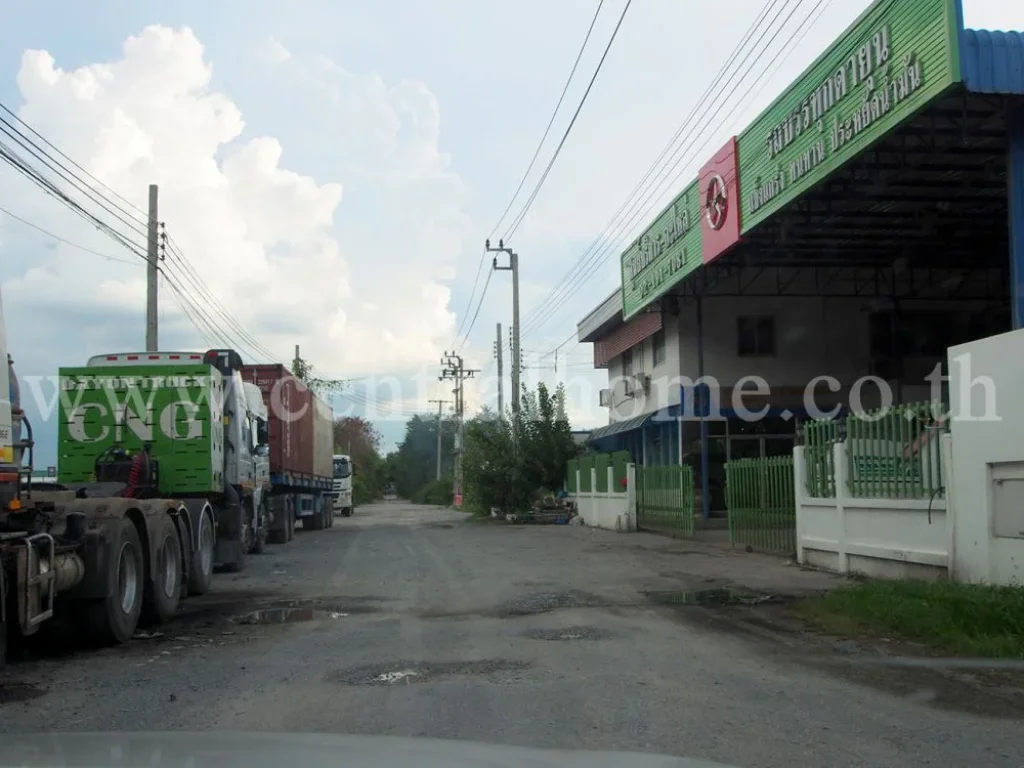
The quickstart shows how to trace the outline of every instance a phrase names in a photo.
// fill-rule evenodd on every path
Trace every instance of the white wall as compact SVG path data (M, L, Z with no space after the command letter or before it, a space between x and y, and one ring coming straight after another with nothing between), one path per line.
M933 499L864 499L849 496L846 479L847 458L845 443L834 445L834 456L836 496L832 498L812 498L807 493L803 446L794 448L797 551L798 562L838 573L855 573L883 579L939 579L949 574L952 526L945 499L939 494ZM950 437L944 436L943 459L948 461Z
M588 526L623 532L636 531L635 465L631 464L627 466L627 490L623 492L594 492L578 492L569 495L576 502L579 515ZM610 490L614 485L612 468L608 467L608 486ZM596 488L596 469L591 468L591 489ZM578 469L576 487L580 488Z
M953 531L954 575L959 581L1024 584L1024 329L949 348L951 426L953 468L947 482L956 514ZM991 385L987 388L980 380L987 376ZM991 413L986 413L987 400L993 404Z
M624 389L622 356L613 358L608 367L609 387L612 391L611 421L622 421L680 403L680 388L671 384L678 376L679 364L679 325L670 319L665 328L665 360L658 366L653 365L654 353L653 336L633 348L633 373L643 372L651 376L651 390L647 393L634 386L634 396L626 395Z

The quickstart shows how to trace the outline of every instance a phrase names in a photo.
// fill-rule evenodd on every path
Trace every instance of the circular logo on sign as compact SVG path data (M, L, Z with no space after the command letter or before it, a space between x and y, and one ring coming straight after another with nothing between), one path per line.
M728 202L726 181L718 173L714 173L709 180L705 197L705 213L707 222L712 229L719 230L724 226L728 213Z

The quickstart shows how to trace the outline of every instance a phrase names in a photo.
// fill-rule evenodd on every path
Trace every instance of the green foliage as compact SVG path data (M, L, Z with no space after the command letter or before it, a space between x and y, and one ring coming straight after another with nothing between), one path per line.
M349 454L355 468L353 479L353 505L360 506L372 502L382 497L389 478L387 462L379 455L381 436L372 423L361 417L340 417L334 421L334 453Z
M830 632L838 634L894 634L909 640L926 643L942 651L969 656L1024 659L1024 588L1015 586L995 586L940 582L908 581L867 581L862 583L841 586L819 597L809 599L798 607L798 614Z
M425 414L413 416L407 424L405 436L396 453L389 457L389 472L396 485L397 492L402 498L412 499L416 493L436 480L437 454L437 417ZM444 416L441 421L441 476L450 478L453 473L454 438L457 427L456 419Z
M417 490L410 499L413 503L420 504L447 506L451 505L453 500L453 484L451 478L443 478L438 481L436 480L429 483Z
M533 393L523 389L518 440L514 440L512 420L485 413L466 424L466 454L464 462L466 504L471 507L484 510L495 507L505 514L528 507L535 495L543 489L560 488L564 477L566 463L579 454L565 410L564 388L560 384L553 394L541 382Z

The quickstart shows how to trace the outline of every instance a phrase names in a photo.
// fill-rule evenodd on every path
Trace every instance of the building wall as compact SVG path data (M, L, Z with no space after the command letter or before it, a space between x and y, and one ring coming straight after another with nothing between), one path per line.
M955 514L953 534L954 577L958 580L981 583L1024 584L1024 446L1020 438L1024 428L1024 401L1019 394L1024 391L1024 329L951 348L949 352L952 453L952 471L945 479ZM985 410L990 402L992 411Z
M890 308L876 298L745 296L717 296L712 293L702 301L704 374L713 376L722 387L734 386L746 376L762 376L773 389L785 387L800 391L817 376L830 376L838 379L844 389L836 396L845 402L854 383L872 372L870 332L871 312ZM624 393L622 357L612 359L608 366L609 386L614 385L610 421L619 421L680 403L679 377L697 380L699 371L697 306L692 301L682 306L677 316L664 315L667 355L663 365L652 367L652 339L647 339L634 349L642 351L632 367L651 376L651 392L628 397ZM774 354L767 356L739 356L737 320L743 316L772 316L775 329ZM932 393L927 377L942 357L906 359L902 381L891 379L893 398L905 402L928 399ZM902 301L900 306L904 311L968 309L982 305L965 301ZM772 270L768 275L744 285L744 290L751 293L769 293L776 290L780 276ZM881 405L881 397L876 386L865 385L860 389L861 406L869 408ZM827 394L823 384L818 386L819 405ZM718 292L735 292L735 286L721 286ZM802 293L815 293L815 286L805 285Z

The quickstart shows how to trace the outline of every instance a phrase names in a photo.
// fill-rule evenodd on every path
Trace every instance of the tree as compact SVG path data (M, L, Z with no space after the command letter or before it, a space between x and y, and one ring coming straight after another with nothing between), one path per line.
M514 423L509 419L484 413L468 423L466 433L466 454L463 462L467 503L481 510L497 507L504 514L529 506L531 496L540 491L552 491L560 487L564 478L567 462L578 455L579 449L572 436L570 424L566 416L564 388L560 385L552 396L545 384L540 383L533 392L522 389L518 441L513 438Z
M320 377L316 375L313 365L298 355L298 347L296 347L296 355L292 363L291 371L294 376L299 379L318 396L343 389L348 382L345 380Z
M380 457L379 450L381 436L371 422L361 417L340 417L334 420L333 431L334 453L348 454L355 468L353 479L353 489L354 503L358 506L380 498L383 494L387 481L387 474L384 460Z
M436 480L437 450L437 417L430 415L415 415L407 422L405 436L396 453L392 468L398 493L404 498L411 499L423 488ZM453 465L454 438L457 427L455 418L448 417L441 420L441 476L451 478Z

